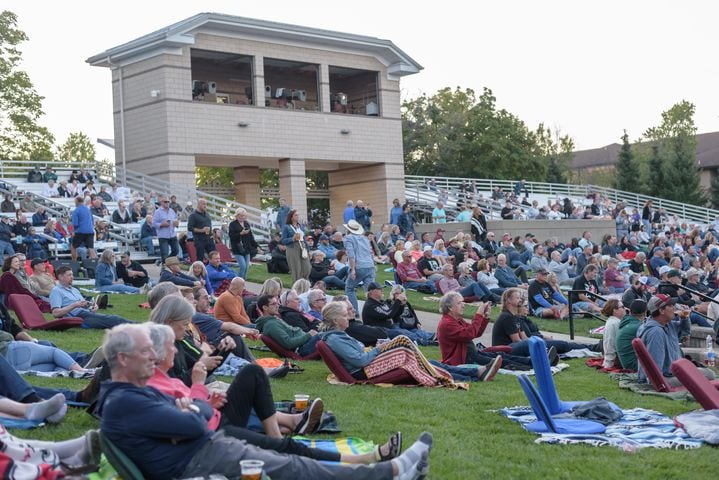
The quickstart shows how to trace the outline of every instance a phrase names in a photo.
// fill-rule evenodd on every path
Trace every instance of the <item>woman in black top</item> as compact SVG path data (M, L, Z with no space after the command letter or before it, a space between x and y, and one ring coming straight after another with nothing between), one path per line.
M236 212L234 220L229 224L229 234L232 252L239 266L239 277L246 278L248 268L252 257L258 253L259 246L255 240L249 222L247 222L247 211L243 208L239 208Z

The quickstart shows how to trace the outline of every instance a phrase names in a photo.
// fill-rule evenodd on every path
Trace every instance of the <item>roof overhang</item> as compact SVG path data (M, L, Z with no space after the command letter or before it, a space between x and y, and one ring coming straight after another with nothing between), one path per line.
M277 42L288 42L322 48L337 49L375 56L388 67L388 75L399 77L416 73L424 68L389 40L268 21L215 13L202 13L179 22L88 58L86 62L94 66L109 67L124 66L159 54L168 53L181 54L183 47L194 45L196 34L218 32L260 38Z

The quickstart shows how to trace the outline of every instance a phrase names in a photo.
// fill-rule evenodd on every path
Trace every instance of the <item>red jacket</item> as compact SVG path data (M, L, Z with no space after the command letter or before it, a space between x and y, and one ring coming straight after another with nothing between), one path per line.
M437 330L437 335L442 356L442 363L450 365L459 365L467 363L467 343L482 335L488 324L488 319L478 313L474 317L471 323L467 323L464 319L456 319L447 314L442 315Z

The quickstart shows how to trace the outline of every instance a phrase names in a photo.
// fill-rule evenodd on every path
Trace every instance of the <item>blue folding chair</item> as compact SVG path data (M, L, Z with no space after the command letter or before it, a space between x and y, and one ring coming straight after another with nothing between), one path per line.
M528 431L536 433L582 434L594 434L605 433L606 427L602 424L591 420L571 419L554 419L549 412L547 405L545 404L535 386L527 375L521 374L518 379L523 390L538 421L523 425Z
M560 400L554 381L546 351L546 344L542 338L538 337L531 337L528 339L530 355L540 396L547 407L550 415L555 415L571 411L573 407L587 401L564 401ZM611 402L611 407L620 412L623 410Z

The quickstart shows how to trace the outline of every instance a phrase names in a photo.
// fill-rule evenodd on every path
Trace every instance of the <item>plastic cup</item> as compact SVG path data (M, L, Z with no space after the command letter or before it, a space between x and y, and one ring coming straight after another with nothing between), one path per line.
M261 480L264 462L260 460L240 460L241 476L242 480Z
M303 411L304 410L308 407L309 401L309 395L303 394L296 394L294 397L295 405L295 409L299 411Z

